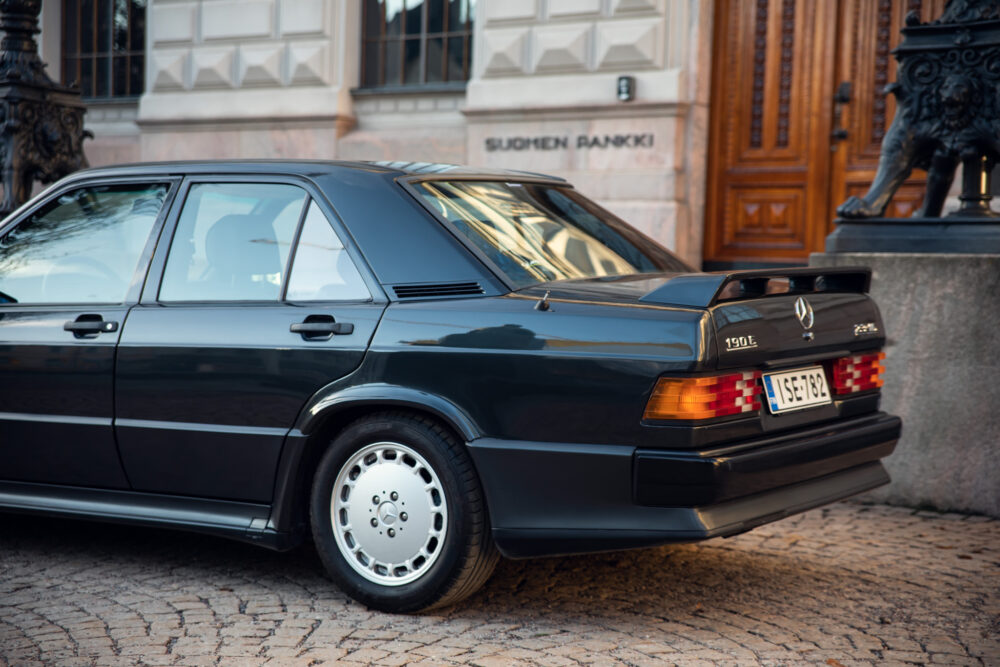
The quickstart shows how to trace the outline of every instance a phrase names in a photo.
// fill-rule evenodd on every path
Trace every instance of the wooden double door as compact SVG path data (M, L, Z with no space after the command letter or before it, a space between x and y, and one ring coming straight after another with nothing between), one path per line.
M917 10L925 21L940 16L946 0L716 0L704 252L706 269L806 262L810 252L822 251L838 206L850 195L864 195L875 175L882 138L895 113L895 99L882 91L895 78L896 62L890 51L897 45L907 12ZM899 189L885 215L906 218L919 206L923 193L923 172L919 172Z

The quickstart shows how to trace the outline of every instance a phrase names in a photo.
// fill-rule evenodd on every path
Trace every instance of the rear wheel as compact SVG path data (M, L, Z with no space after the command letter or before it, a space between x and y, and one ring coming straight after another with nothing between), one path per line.
M314 479L311 501L311 525L318 552L332 578L351 596L373 608L394 612L415 611L454 603L475 592L489 578L499 557L492 540L481 486L465 449L448 431L430 419L397 411L370 415L352 423L337 436L321 460Z

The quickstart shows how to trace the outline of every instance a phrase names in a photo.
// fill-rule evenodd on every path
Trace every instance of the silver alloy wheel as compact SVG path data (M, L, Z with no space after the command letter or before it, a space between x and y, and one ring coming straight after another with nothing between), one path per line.
M364 447L349 458L340 470L333 488L330 506L332 526L338 548L349 565L364 578L380 585L397 586L412 582L428 572L442 551L447 529L447 503L443 487L435 471L423 457L408 446L393 442L378 442Z

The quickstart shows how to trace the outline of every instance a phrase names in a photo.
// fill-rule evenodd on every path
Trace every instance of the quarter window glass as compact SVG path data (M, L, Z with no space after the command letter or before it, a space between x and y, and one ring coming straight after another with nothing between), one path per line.
M228 183L224 184L196 184L191 186L172 242L159 295L160 301L209 301L278 300L291 245L306 199L305 191L293 185L250 183Z
M62 195L0 237L0 303L50 304L55 303L119 303L124 301L151 231L169 188L167 184L131 184L82 188Z
M329 222L316 203L311 202L297 247L287 292L287 299L293 301L324 300L368 300L370 295L355 265Z

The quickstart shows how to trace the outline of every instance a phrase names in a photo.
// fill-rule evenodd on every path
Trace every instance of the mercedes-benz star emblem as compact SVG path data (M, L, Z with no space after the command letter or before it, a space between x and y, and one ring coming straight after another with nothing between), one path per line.
M388 502L383 502L381 506L378 509L378 515L381 522L387 525L394 523L398 516L398 510L394 503Z
M812 328L814 323L814 313L812 308L808 301L803 297L799 297L794 304L796 316L804 329L808 330Z

